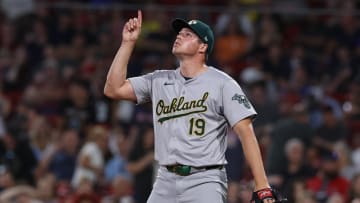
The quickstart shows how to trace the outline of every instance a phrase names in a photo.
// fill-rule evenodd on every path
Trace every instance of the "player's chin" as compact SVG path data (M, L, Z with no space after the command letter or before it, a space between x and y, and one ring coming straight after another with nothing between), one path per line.
M179 52L176 47L173 47L172 50L172 54L176 56L177 54L178 56Z

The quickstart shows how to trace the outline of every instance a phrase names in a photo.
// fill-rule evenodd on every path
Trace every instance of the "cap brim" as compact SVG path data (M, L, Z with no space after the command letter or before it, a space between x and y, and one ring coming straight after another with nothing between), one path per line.
M187 22L181 19L177 18L178 19L173 20L172 25L173 28L176 33L179 33L180 32L182 28L188 28L192 30L192 29Z

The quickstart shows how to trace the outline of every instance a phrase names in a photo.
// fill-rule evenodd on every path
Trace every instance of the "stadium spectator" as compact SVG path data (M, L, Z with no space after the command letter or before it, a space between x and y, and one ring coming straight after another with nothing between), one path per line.
M111 189L112 187L111 194L107 196L103 197L101 203L135 203L135 202L132 196L133 185L132 181L128 179L128 177L117 176L112 180Z
M152 190L154 170L154 151L153 153L154 139L153 128L148 126L140 132L129 155L128 170L134 177L134 198L137 203L145 203Z
M348 193L350 186L350 184L348 180L340 175L340 169L339 164L338 155L330 151L322 156L322 163L316 176L306 180L306 186L311 193L315 196L316 200L321 203L323 202L327 202L329 198L333 195L338 194L341 196L342 201L347 201L348 197Z
M73 176L75 169L78 152L79 142L79 136L76 130L70 129L66 129L60 136L59 140L55 143L53 149L42 159L38 165L37 173L41 176L47 172L51 172L55 177L57 182L63 182L69 184Z
M290 138L286 143L284 147L284 154L285 152L287 166L284 170L277 174L275 174L269 177L271 183L281 191L283 191L284 195L287 197L290 202L295 202L295 197L293 196L294 192L294 186L297 181L307 179L315 174L315 170L308 166L305 160L305 147L303 142L298 138Z
M107 129L99 125L96 125L89 129L87 136L87 140L81 149L79 153L77 162L74 174L72 180L72 187L76 188L80 187L80 183L84 180L84 187L92 186L92 188L98 185L101 185L103 176L104 158L105 154L107 150L108 142L108 133Z
M308 122L309 122L309 119L307 107L302 103L299 103L293 107L292 112L292 117L278 122L271 133L271 141L268 152L266 160L266 167L269 174L281 174L286 168L286 158L284 154L285 145L287 141L293 138L298 138L303 142L305 146L309 146L314 133Z
M127 137L121 129L118 129L116 135L115 141L117 145L117 150L110 160L108 160L105 166L104 173L106 181L109 183L113 182L116 177L120 176L129 180L133 179L130 173L127 168L128 162L128 156L131 145L130 138Z
M360 201L360 173L357 173L353 178L351 182L349 197L349 201L354 202L357 200L358 201Z
M321 156L329 151L334 151L334 145L338 142L342 142L347 140L347 131L344 124L336 118L335 112L331 106L325 106L321 108L322 111L323 123L317 130L316 134L313 139L312 142L317 148L319 151L320 156Z
M9 188L16 186L16 183L11 172L6 166L7 165L2 164L1 166L0 164L0 193L4 191Z
M343 142L337 142L334 146L334 152L339 155L340 174L340 175L344 177L348 180L351 181L356 173L360 171L359 169L357 169L352 159L351 155L351 151L345 141L341 141Z

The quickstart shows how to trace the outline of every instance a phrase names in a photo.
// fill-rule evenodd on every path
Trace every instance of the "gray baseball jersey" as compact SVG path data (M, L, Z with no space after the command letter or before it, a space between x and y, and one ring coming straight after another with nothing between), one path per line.
M239 85L229 76L213 67L209 67L206 71L196 77L186 80L181 74L179 68L175 70L160 70L138 77L128 78L133 88L139 104L152 101L152 103L155 137L155 159L162 165L169 165L178 163L197 167L211 165L219 165L226 164L225 156L225 152L227 144L226 139L227 126L233 126L239 121L247 117L255 116L256 112Z

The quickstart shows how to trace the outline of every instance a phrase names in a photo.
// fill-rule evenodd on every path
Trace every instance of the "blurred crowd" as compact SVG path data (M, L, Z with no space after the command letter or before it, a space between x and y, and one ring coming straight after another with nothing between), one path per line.
M128 77L135 76L159 69L174 69L178 64L170 52L175 35L170 26L172 18L199 19L210 24L215 34L215 48L207 63L226 72L239 82L258 112L254 125L271 185L282 192L293 203L360 203L360 36L359 3L354 0L244 0L226 1L204 0L188 0L186 5L174 0L140 1L91 0L78 2L93 5L92 9L77 7L39 7L36 3L76 2L55 0L18 0L26 9L19 10L18 6L12 7L10 1L3 0L0 15L0 203L144 203L150 192L157 168L153 155L154 140L151 105L136 105L130 102L110 100L103 95L103 87L107 72L121 41L122 26L127 19L135 15L138 8L143 10L143 20L142 33L128 67ZM245 203L251 199L253 184L251 174L243 156L240 141L231 129L228 134L227 169L229 184L229 203ZM316 8L336 9L336 13L324 13L296 14L299 8L306 12ZM96 9L96 4L109 5L118 3L115 9ZM286 14L271 12L275 7L290 11ZM121 3L137 5L132 9L121 9ZM248 6L258 6L264 11L240 9ZM219 10L206 10L201 5L219 6ZM178 10L171 9L173 5L184 6Z

